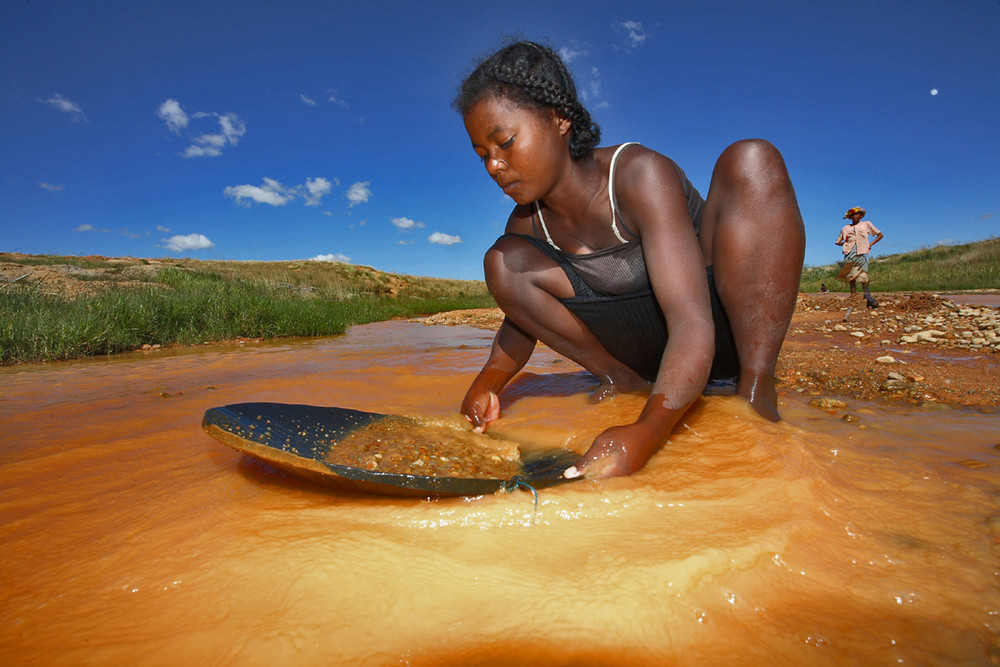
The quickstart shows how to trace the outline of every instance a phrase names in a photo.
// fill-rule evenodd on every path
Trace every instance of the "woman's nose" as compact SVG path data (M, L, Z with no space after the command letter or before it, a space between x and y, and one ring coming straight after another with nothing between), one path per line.
M486 162L486 166L488 173L492 176L502 169L506 169L507 165L506 161L496 157L489 157Z

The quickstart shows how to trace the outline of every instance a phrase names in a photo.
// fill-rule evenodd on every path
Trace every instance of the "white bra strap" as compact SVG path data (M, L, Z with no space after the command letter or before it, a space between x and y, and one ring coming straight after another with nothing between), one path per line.
M533 204L535 212L541 227L545 235L547 242L555 249L561 251L561 248L555 244L550 235L544 222L540 206L537 200Z
M608 192L611 210L612 228L613 232L623 245L629 242L622 236L617 225L617 220L616 199L614 193L614 181L616 165L619 157L623 150L633 145L637 145L637 142L629 142L621 145L617 148L612 157L609 171Z
M615 235L622 244L627 244L629 241L622 236L617 225L617 219L616 200L614 194L614 177L616 165L619 157L622 151L632 145L637 145L637 142L628 142L619 146L614 153L610 164L608 188L612 222L612 229ZM561 249L552 239L546 227L540 206L537 200L533 202L534 210L546 239L549 245L555 249L561 251Z

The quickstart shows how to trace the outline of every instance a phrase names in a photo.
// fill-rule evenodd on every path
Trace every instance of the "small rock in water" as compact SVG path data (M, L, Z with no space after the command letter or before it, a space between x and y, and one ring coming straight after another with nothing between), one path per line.
M827 409L838 409L847 407L847 403L841 400L824 397L815 397L809 401L809 405L816 407Z
M876 358L877 363L887 364L891 364L895 363L894 357L886 355Z

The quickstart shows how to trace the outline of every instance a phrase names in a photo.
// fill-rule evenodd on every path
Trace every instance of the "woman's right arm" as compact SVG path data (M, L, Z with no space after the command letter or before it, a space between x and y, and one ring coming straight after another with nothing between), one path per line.
M489 358L470 387L462 404L461 411L472 424L475 431L483 432L489 422L498 419L500 407L498 395L507 384L524 366L530 358L536 344L536 340L505 318L494 339Z

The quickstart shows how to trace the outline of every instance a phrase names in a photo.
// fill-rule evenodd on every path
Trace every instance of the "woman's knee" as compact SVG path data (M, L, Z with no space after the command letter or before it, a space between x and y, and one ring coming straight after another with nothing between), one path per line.
M722 154L717 163L715 177L721 177L740 190L750 189L765 192L791 192L791 184L783 157L774 145L764 139L746 139L731 144Z
M529 243L516 237L504 236L496 241L485 254L484 261L484 272L488 285L495 282L504 282L509 280L514 276L523 272L528 263L526 256L532 248Z
M524 290L534 287L540 288L558 297L572 296L573 292L568 280L556 262L544 254L530 242L524 239L507 235L497 240L484 256L484 272L487 285L494 297L500 300L504 294L523 294Z

